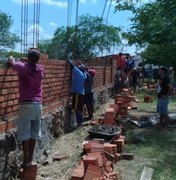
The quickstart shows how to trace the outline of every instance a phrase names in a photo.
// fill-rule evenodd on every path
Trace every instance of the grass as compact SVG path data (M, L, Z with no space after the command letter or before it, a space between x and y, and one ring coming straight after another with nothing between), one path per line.
M144 137L146 140L146 142L141 144L135 145L128 145L125 147L125 151L128 152L133 152L136 156L141 157L146 159L147 165L154 169L153 180L172 180L176 179L176 160L175 162L176 156L176 150L175 146L176 142L176 130L174 129L169 130L164 132L153 128L143 132ZM140 172L139 170L139 175L141 174L143 167L142 168Z
M141 110L151 112L156 112L157 97L156 90L146 90L148 89L140 91L137 93L137 97L139 100L138 110ZM169 108L169 112L174 112L176 109L176 94L173 94L170 98ZM145 103L144 100L145 95L148 95L152 97L153 102L151 103Z
M153 127L149 128L139 128L135 126L128 126L126 138L132 134L131 132L140 131L144 137L146 141L144 143L136 144L131 144L125 145L124 151L133 153L135 157L133 161L127 164L126 163L124 168L129 172L136 171L133 174L134 178L126 176L125 174L123 179L126 180L139 179L142 173L144 166L150 167L154 169L153 177L152 180L176 180L176 128L169 128L166 130L161 130ZM138 109L131 114L137 114L148 113L152 114L152 113L156 112L156 106L157 100L155 91L140 91L137 95L139 102L137 105ZM176 95L171 96L171 101L169 105L169 111L174 112L176 105ZM143 102L145 94L150 94L153 98L153 103L145 103ZM130 166L134 166L133 168Z

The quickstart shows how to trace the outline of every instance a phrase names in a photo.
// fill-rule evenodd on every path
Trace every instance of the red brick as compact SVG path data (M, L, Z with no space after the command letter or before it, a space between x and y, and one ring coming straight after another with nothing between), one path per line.
M105 118L108 119L114 119L115 115L115 111L114 108L107 108L105 111Z
M98 158L97 157L87 156L83 158L84 170L86 171L90 163L92 165L98 166Z
M0 96L0 102L3 102L5 100L4 96Z
M36 180L37 172L37 165L33 165L28 168L25 168L24 171L24 175L22 179L23 180Z
M102 169L96 166L90 164L88 167L88 168L85 175L84 180L93 180L94 178L97 179L95 178L100 178L102 174Z

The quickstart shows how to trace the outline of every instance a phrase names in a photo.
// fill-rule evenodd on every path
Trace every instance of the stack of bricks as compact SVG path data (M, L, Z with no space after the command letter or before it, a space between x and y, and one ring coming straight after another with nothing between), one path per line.
M104 151L105 151L115 156L117 151L117 145L108 143L105 143L104 146Z
M89 143L85 144L84 149L85 153L88 154L86 153L97 152L103 152L103 144L100 144L95 141L95 143Z
M79 164L74 170L71 177L71 180L83 180L84 178L85 173L84 169L84 165L82 159L79 163Z
M111 143L116 144L117 148L117 153L122 153L124 145L125 145L125 136L119 135L121 136L117 139L113 140L113 142Z
M119 107L118 104L110 104L110 106L109 107L114 109L115 113L115 120L118 116Z
M104 163L104 158L105 160L103 152L90 152L92 153L87 153L86 155L82 157L84 162L86 158L96 158L97 160L97 164L96 165L102 168Z
M144 102L148 103L152 103L153 101L152 96L148 95L145 95L144 98Z
M116 118L118 115L118 105L116 104L112 104L107 108L106 108L105 112L105 116L104 118L100 118L96 120L93 120L89 123L92 125L103 125L101 124L108 125L114 125L115 123Z
M94 180L98 179L96 180L100 179L99 180L102 178L102 169L100 167L93 165L89 164L84 177L84 180L91 180L96 179Z
M124 145L125 137L121 136L114 139L113 138L112 144L110 143L106 143L103 141L93 140L87 141L84 145L84 151L85 155L81 158L79 165L74 170L71 177L71 180L90 180L95 179L100 180L107 180L111 179L118 180L118 175L114 171L114 169L113 164L118 161L122 158L122 156L119 152L119 150L122 154L122 150Z
M114 108L107 108L105 112L105 117L104 124L107 125L113 125L115 122L115 112Z
M123 89L122 93L120 94L116 94L115 97L115 104L117 104L119 108L118 114L121 115L126 115L128 114L128 110L132 108L133 106L132 102L134 98L132 95L132 93L127 89Z

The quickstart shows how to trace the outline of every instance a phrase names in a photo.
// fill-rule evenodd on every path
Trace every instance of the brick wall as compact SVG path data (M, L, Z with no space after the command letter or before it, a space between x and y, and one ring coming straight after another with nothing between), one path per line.
M43 83L43 95L44 115L45 117L49 113L62 106L66 106L69 98L69 94L71 74L70 67L65 61L48 59L48 55L41 55L40 63L44 64L45 70L45 75ZM18 90L18 77L16 72L11 69L0 69L0 133L6 132L14 127L14 120L17 118L19 91ZM108 56L110 57L98 58L88 62L88 66L92 66L96 69L95 84L95 91L99 91L100 89L112 86L114 78L114 72L115 68L114 67L115 61L112 60L113 56Z

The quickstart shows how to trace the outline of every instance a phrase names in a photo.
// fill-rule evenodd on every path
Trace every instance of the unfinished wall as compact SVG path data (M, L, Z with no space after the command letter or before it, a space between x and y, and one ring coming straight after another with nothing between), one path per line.
M71 110L69 102L70 96L70 87L71 73L69 65L65 61L48 59L48 55L42 55L40 59L40 63L44 64L45 70L45 76L43 82L43 104L44 110L42 122L42 131L43 137L37 142L36 153L35 158L40 162L44 159L47 152L54 140L54 137L57 137L63 133L68 132L70 127L72 126ZM8 179L9 177L14 175L17 169L17 164L20 160L20 147L17 143L15 135L15 120L17 119L19 91L18 90L18 77L16 72L11 69L0 69L0 141L1 147L0 154L0 179ZM108 89L112 87L114 78L115 63L110 55L110 57L102 58L95 59L89 62L88 66L92 66L96 69L95 84L95 96L96 106L107 101Z

